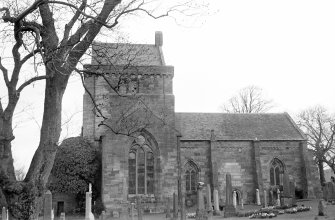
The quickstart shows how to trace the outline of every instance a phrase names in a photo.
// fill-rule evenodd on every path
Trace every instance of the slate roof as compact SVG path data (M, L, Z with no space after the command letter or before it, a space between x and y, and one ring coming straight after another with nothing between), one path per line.
M94 42L92 45L92 50L93 54L92 59L92 65L119 65L142 66L160 66L164 65L164 59L161 50L160 46L153 45L149 44L137 44L115 43L108 43Z
M243 114L209 113L176 113L176 127L182 134L181 140L210 140L211 132L213 128L216 141L217 140L255 140L256 138L259 140L306 140L302 132L298 129L290 117L287 113L269 114Z

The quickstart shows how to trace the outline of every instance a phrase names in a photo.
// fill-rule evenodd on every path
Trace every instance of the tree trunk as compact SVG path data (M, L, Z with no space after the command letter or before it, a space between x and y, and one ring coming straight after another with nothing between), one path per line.
M317 164L318 164L319 171L320 177L320 182L321 186L324 186L326 181L325 182L325 177L324 170L323 161L321 161L319 160Z
M61 123L62 101L63 96L68 80L68 74L53 73L54 77L47 79L46 82L44 106L44 111L39 145L35 153L26 177L25 182L34 187L34 199L31 212L30 219L36 219L42 207L43 195L54 161L58 145L58 143L61 131ZM46 75L52 75L50 73Z

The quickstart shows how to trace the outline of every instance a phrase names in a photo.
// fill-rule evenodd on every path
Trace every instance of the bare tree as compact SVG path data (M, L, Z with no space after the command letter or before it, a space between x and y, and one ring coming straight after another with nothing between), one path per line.
M259 88L255 86L249 86L240 90L236 96L234 96L227 101L227 103L223 104L221 108L224 112L229 113L261 113L266 112L272 108L272 101L270 100L265 99L262 94L262 89Z
M330 115L325 108L320 106L318 106L302 111L298 116L297 123L300 128L306 133L308 146L313 152L316 164L318 165L320 175L320 179L321 185L325 185L324 167L325 163L329 165L334 171L334 150L335 121L335 117Z
M84 0L80 1L72 0L57 1L43 0L13 1L9 0L1 2L0 11L2 15L0 26L4 27L1 32L3 41L11 45L11 62L9 66L0 56L0 67L3 77L3 81L7 89L7 105L0 101L0 204L9 208L12 219L37 219L42 203L42 196L51 171L58 146L61 128L62 99L72 72L80 67L81 60L103 28L113 31L124 15L139 15L144 14L156 19L168 16L174 13L187 14L188 9L193 9L193 1L188 1L175 5L169 5L167 1L162 1L158 4L150 0ZM45 80L44 103L44 112L41 127L39 144L35 153L24 181L17 181L13 164L11 143L14 138L12 120L20 95L28 85L41 80ZM34 73L24 77L21 69L30 62L34 63Z

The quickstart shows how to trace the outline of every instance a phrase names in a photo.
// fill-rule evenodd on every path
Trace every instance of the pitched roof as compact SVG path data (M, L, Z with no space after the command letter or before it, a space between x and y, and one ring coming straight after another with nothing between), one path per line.
M287 113L271 114L240 114L218 113L176 113L176 128L181 132L182 136L181 140L209 140L211 136L211 130L214 130L215 140L255 140L256 138L259 140L305 140L305 138L301 132Z
M137 44L115 43L108 43L94 42L92 45L92 54L93 52L92 61L91 65L118 65L141 66L160 66L164 65L164 59L161 51L161 47L159 46L148 44Z

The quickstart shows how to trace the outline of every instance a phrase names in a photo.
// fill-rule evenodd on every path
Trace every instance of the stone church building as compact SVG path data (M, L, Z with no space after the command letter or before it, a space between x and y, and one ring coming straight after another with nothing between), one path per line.
M282 189L284 173L294 182L296 196L300 198L311 198L319 196L320 190L317 170L307 150L306 138L287 113L251 114L201 113L189 113L175 112L175 97L173 91L174 68L165 64L162 52L162 33L156 32L154 45L136 44L116 44L94 43L93 48L93 56L91 64L85 65L86 70L83 118L83 136L102 148L102 198L107 211L119 210L140 195L148 210L160 210L168 197L172 197L173 193L177 193L178 167L178 155L177 146L180 146L182 189L187 207L193 207L196 201L197 182L203 182L218 190L220 201L225 201L225 177L228 172L232 175L232 185L237 194L239 202L242 198L245 203L255 203L256 188L263 194L264 190L268 192ZM92 72L99 73L92 76Z

